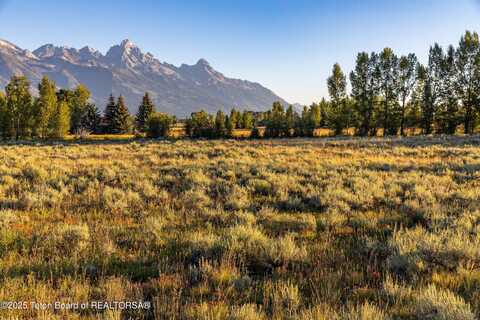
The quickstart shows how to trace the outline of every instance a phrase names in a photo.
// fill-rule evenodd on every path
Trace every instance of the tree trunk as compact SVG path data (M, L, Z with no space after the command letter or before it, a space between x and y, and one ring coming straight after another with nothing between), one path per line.
M400 132L401 136L405 136L404 128L405 116L405 108L406 100L405 95L402 99L402 107L401 122L400 127L401 125Z
M388 135L389 128L388 127L388 99L385 99L384 112L384 130L383 135L386 136Z

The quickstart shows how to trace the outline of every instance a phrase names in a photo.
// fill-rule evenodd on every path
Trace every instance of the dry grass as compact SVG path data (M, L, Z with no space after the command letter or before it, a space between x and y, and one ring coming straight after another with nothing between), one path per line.
M0 301L50 301L78 302L96 300L148 300L155 308L149 312L77 311L0 310L0 316L24 319L252 319L474 319L480 316L480 137L413 137L401 139L305 139L252 141L96 142L47 145L0 145Z

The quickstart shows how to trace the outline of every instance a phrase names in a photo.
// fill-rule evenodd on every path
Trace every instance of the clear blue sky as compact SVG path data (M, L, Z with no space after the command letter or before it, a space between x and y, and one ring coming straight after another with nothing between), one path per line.
M462 33L467 29L480 31L480 0L233 0L130 0L63 1L43 0L0 0L0 38L8 40L24 48L32 50L45 43L78 47L89 45L104 52L112 45L128 37L145 51L152 52L159 60L179 65L183 63L193 64L200 58L206 58L213 67L229 76L257 81L268 87L290 102L310 103L319 99L327 94L325 81L333 64L338 61L348 73L352 68L356 53L363 50L378 51L387 45L401 54L415 51L424 60L429 45L436 41L443 45L456 44Z

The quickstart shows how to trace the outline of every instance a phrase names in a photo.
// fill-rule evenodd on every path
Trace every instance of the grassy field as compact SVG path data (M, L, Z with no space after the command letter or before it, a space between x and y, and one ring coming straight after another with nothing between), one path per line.
M0 301L77 303L92 301L149 301L153 306L148 310L52 310L0 308L0 319L297 319L304 320L449 319L478 319L480 315L480 136L389 139L306 139L249 141L101 142L85 144L0 146Z

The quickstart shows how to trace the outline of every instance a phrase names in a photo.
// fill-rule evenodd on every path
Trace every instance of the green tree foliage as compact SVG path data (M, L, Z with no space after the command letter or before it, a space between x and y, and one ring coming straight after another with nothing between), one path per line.
M255 123L255 121L253 113L250 111L245 111L242 113L241 122L241 128L246 129L251 129L254 127Z
M59 101L56 106L56 109L50 122L50 136L54 138L61 139L65 137L68 133L70 129L70 109L68 103L64 101Z
M130 116L127 108L125 104L123 96L119 96L117 103L115 103L115 98L111 94L105 111L105 115L106 129L107 133L116 134L127 133L130 129Z
M266 127L265 136L271 138L284 136L287 130L286 123L286 116L284 108L280 102L274 102L270 113L268 113L266 120Z
M241 124L241 113L234 108L231 111L230 117L232 124L234 128L234 129L239 128L240 128Z
M85 86L80 84L70 93L67 92L66 101L70 107L71 113L71 120L70 129L72 133L76 133L78 131L82 129L82 120L86 111L90 97L91 93Z
M460 41L456 54L455 62L458 76L457 81L457 90L459 98L461 102L461 114L465 133L473 133L476 119L480 110L480 46L479 35L475 32L467 31Z
M406 134L406 127L422 128L424 134L439 133L454 134L461 125L467 134L475 133L480 119L480 39L477 33L467 31L461 38L457 48L450 46L446 51L437 43L430 48L427 64L421 65L414 54L399 57L388 47L378 54L362 52L357 55L354 70L350 73L351 95L347 94L347 79L339 64L335 64L327 81L330 99L304 108L299 116L291 105L285 110L281 103L275 102L270 110L263 112L238 111L234 108L227 117L221 110L214 117L203 111L193 113L186 123L188 134L193 137L219 138L233 136L234 129L252 129L260 137L261 127L265 127L264 137L314 136L316 128L329 127L337 134L341 134L347 128L354 128L359 136L376 135L381 127L385 135ZM80 85L74 89L61 89L56 92L54 82L44 77L38 86L39 95L34 102L29 92L29 81L24 77L13 77L0 98L0 132L4 138L59 137L64 134L64 114L70 114L70 130L75 133L79 128L94 132L99 132L100 115L96 107L88 102L91 94L85 86ZM127 133L133 126L133 119L129 114L122 96L116 101L111 95L105 113L103 125L106 133ZM149 95L145 93L135 120L136 128L141 131L153 131L148 120L155 111ZM157 115L155 125L158 130L165 119ZM61 111L61 122L56 115ZM65 112L65 104L70 112Z
M142 102L138 109L138 111L136 115L135 122L137 130L141 132L145 132L148 128L147 122L151 115L152 116L155 112L155 107L152 101L148 92L146 92L142 98Z
M5 90L6 92L6 105L4 119L4 135L7 139L13 137L18 140L22 137L28 137L31 133L33 108L32 97L29 91L30 84L27 78L23 76L13 76L7 85Z
M332 75L327 79L328 89L331 100L331 114L329 117L330 121L330 125L336 134L341 134L343 129L348 126L345 110L347 109L346 100L347 94L346 90L347 84L346 77L338 63L333 66Z
M147 128L146 132L148 137L154 138L167 137L170 129L175 123L176 121L175 117L170 116L164 113L154 112L148 116L146 124Z
M35 103L35 107L34 120L35 130L34 130L39 137L44 138L51 136L50 130L50 126L51 120L57 110L57 103L56 86L54 82L48 79L48 77L44 76L38 86L39 96Z
M242 114L234 108L231 111L229 116L225 118L225 123L227 134L227 135L231 137L233 135L233 131L241 127L242 119Z
M322 114L322 105L325 110L325 118L328 111L328 103L324 98L320 104L313 103L310 107L305 106L299 119L298 123L296 127L297 135L299 136L314 137L314 132L316 128L320 127L323 119Z
M374 127L375 119L375 104L376 98L379 93L379 86L380 72L378 64L378 55L374 53L370 54L363 52L357 55L356 65L354 70L350 75L350 79L352 87L352 96L355 101L355 108L358 114L359 122L358 132L362 137L372 133L372 127Z
M90 133L98 133L100 129L99 126L100 126L101 116L99 111L95 104L89 103L88 103L85 108L81 122L81 126L82 128Z
M71 103L69 102L73 99L74 93L74 91L69 89L65 89L63 88L59 90L58 90L56 94L57 96L57 101L63 101L68 103L69 104Z
M129 112L122 95L120 95L117 102L117 115L114 127L115 127L114 132L117 133L126 133L130 131L131 127L131 121Z
M416 69L418 61L415 54L409 54L408 56L404 56L400 57L398 66L399 68L399 96L401 113L400 116L400 133L403 137L405 134L405 128L407 113L407 104L410 100L415 86L416 80Z
M0 93L0 134L3 136L6 130L7 113L6 104L6 99L5 95L1 90Z
M461 121L461 118L459 114L459 101L456 88L457 75L455 63L455 50L453 46L450 46L441 64L441 86L439 96L439 103L435 119L435 123L436 131L440 133L453 134L455 133L457 128Z
M285 131L284 135L288 137L290 136L294 136L296 132L296 128L298 124L298 116L294 110L292 105L289 105L285 114Z
M431 134L434 129L433 124L434 124L437 113L439 99L442 91L442 72L444 57L444 53L442 47L436 44L430 48L429 53L428 67L420 67L418 76L422 80L424 87L422 109L422 129L425 134Z
M186 122L186 129L187 133L190 137L197 138L211 138L215 137L215 122L213 117L203 110L192 113L190 118Z
M398 59L391 48L385 48L379 56L380 86L380 91L382 96L383 104L382 117L383 123L384 135L396 135L398 130L399 122L398 123L399 115L398 101L399 91L399 68Z
M117 109L117 105L115 99L115 98L112 93L108 98L108 102L107 104L104 112L105 128L105 133L109 133L113 132L113 128L114 118L116 117Z
M219 138L222 138L227 136L226 117L224 113L220 110L219 110L216 115L215 120L215 136Z

